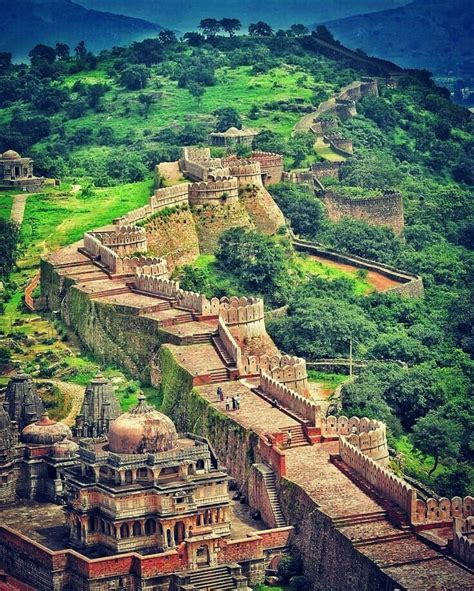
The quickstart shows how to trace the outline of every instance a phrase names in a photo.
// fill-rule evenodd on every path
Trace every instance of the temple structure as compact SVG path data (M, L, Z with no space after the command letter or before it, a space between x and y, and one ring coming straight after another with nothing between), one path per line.
M76 422L73 432L76 437L98 437L108 434L110 422L117 418L120 414L120 406L112 387L109 381L104 378L100 373L90 383L86 389L84 399L80 413L76 418Z
M220 146L224 147L242 145L247 146L251 146L254 139L258 132L254 129L248 128L237 129L236 127L231 127L224 132L214 132L209 135L213 146Z
M191 435L179 437L171 420L147 404L141 394L137 406L111 423L108 441L94 439L80 441L79 465L66 471L66 512L71 544L80 548L101 546L115 552L152 550L165 551L186 542L189 568L205 565L211 566L217 563L215 542L221 537L230 535L228 480L226 472L221 470L216 457L204 439Z
M39 419L43 413L43 404L37 392L36 385L29 375L19 371L8 384L5 397L6 408L11 420L15 422L20 433L23 428Z

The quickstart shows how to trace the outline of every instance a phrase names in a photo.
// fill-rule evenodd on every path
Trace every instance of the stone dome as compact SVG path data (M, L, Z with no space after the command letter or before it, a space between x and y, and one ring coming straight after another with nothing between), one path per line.
M174 424L169 417L159 412L145 402L145 398L142 393L138 398L138 405L131 410L121 415L111 423L108 436L110 451L119 454L133 454L158 453L170 450L177 446L178 435Z
M40 445L50 445L62 440L65 438L72 438L72 433L68 426L63 423L54 421L49 418L47 412L44 412L40 420L25 427L21 433L21 440L25 443Z
M22 157L16 151L12 150L6 150L2 155L2 159L14 160L15 159L19 159Z
M78 444L64 436L63 439L55 443L52 448L50 454L53 457L58 459L61 458L69 458L75 456L79 448Z

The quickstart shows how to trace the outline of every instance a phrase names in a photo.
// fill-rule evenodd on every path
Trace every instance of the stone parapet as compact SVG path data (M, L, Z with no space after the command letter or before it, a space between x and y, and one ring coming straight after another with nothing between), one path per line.
M459 559L470 567L474 567L474 517L470 516L464 519L460 517L455 517L453 520L453 532L452 551L454 556Z
M415 516L417 497L415 489L398 477L392 472L368 456L344 437L339 437L339 453L343 461L376 489L388 499L397 504L406 514L411 522Z
M219 203L224 201L227 203L233 203L237 202L239 197L238 192L238 184L236 178L222 178L221 180L217 180L197 183L191 183L189 190L189 201L192 205L211 204Z
M275 398L280 405L296 414L310 423L310 426L316 427L320 427L320 407L312 401L278 381L264 371L261 371L260 380L260 389L271 398Z
M262 370L274 379L282 383L291 389L303 395L308 395L308 378L305 359L293 356L267 355L255 356L245 356L242 360L242 365L240 369L243 375L259 375Z
M400 193L393 191L386 191L381 195L377 197L366 197L354 198L341 195L331 191L327 191L323 194L322 199L326 207L329 219L334 222L337 222L344 218L360 219L376 225L382 225L391 227L395 234L399 235L403 232L404 226L404 217L403 200Z
M474 515L474 498L470 496L462 497L454 497L450 499L443 497L436 499L430 498L425 501L421 499L417 499L414 520L417 524L426 524L451 522L452 518L461 518L466 519Z
M227 298L225 297L220 299L220 315L228 326L232 328L233 335L243 339L266 335L266 331L264 317L264 303L262 299L250 297L243 297L239 298L235 297Z
M337 417L331 415L322 419L321 431L324 438L328 438L344 436L348 438L351 444L358 448L366 455L377 461L382 465L387 466L389 457L388 446L386 434L386 427L383 422L366 418L350 417L343 416Z
M241 349L235 340L222 317L219 317L218 326L218 334L221 341L227 353L231 358L237 368L241 366L241 362L242 354Z
M128 225L119 226L115 232L96 232L95 236L101 241L103 245L109 248L121 257L140 251L146 252L147 248L147 240L145 230L136 226Z

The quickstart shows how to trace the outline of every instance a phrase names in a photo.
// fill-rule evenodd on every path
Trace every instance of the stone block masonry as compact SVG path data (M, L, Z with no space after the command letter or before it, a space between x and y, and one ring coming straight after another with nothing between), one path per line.
M338 222L344 218L360 219L373 224L391 227L396 235L402 235L404 227L404 219L403 200L401 194L397 192L386 191L384 194L378 197L356 198L347 197L333 192L327 191L323 194L322 199L326 207L329 219L334 222Z

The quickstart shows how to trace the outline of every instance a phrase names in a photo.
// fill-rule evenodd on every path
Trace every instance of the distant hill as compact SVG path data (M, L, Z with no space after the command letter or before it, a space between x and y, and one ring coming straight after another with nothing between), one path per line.
M474 75L474 53L472 40L474 35L474 14L472 0L415 0L408 5L388 10L330 21L325 24L338 40L348 47L361 49L367 53L393 61L404 67L425 68L439 76L456 75Z
M267 22L274 28L287 28L292 24L301 22L308 25L317 21L328 20L404 5L410 0L267 0L263 3L252 0L144 0L137 1L126 0L75 0L84 6L100 10L108 10L112 12L142 18L152 22L158 22L163 26L184 31L196 29L201 19L207 17L221 18L226 17L239 18L244 26L259 20Z
M156 35L162 29L158 24L135 18L87 9L69 0L0 0L0 51L7 51L13 53L14 59L19 60L26 58L30 49L38 43L53 45L57 42L65 42L73 48L79 41L84 40L88 49L95 52L117 45L124 45L133 41Z

